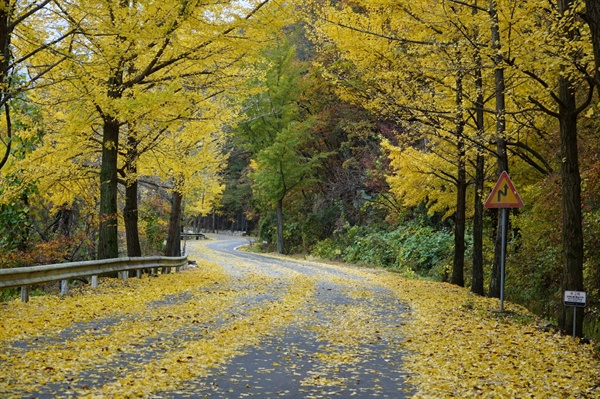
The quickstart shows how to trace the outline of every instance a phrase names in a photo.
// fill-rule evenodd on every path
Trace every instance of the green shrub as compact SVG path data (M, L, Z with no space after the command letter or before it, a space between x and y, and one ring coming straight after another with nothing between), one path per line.
M323 240L312 247L311 254L317 257L331 260L340 258L349 263L380 266L396 270L410 276L417 274L423 276L439 279L448 274L452 259L454 244L452 233L445 229L436 229L421 221L410 221L393 230L387 230L381 229L372 231L366 227L360 226L349 227L343 232L338 232L334 237Z
M418 274L434 277L445 274L444 270L453 256L454 244L453 234L449 231L445 230L436 230L429 226L408 225L404 226L391 233L394 235L399 233L399 236L393 240L397 245L398 254L395 266L399 268L407 267L413 270Z
M312 247L311 254L317 258L331 260L335 260L340 258L342 252L337 243L333 238L327 238L318 242Z
M344 253L344 260L351 263L364 264L387 267L391 267L395 263L396 255L393 245L390 241L386 233L382 232L372 232L370 233L361 228L363 234L357 234L354 243L348 247Z

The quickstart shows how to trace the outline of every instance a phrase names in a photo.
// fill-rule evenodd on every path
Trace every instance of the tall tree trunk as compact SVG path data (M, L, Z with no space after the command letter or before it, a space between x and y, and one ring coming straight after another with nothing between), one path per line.
M475 169L475 183L473 229L473 238L472 277L471 292L484 296L483 246L483 193L485 177L485 162L483 154L484 132L484 102L482 72L481 58L478 53L475 58L476 67L475 74L475 84L477 92L476 103L477 145L477 151Z
M561 167L562 195L562 233L563 255L563 290L583 291L583 264L584 260L581 201L581 179L579 170L577 138L577 117L574 112L576 108L575 103L575 96L568 80L561 76L559 94L561 101L559 108L560 119ZM573 333L572 319L574 307L564 307L563 315L560 319L561 327L569 333ZM575 335L582 336L583 314L583 308L577 308L577 322Z
M281 199L277 201L276 206L277 228L277 253L284 254L284 250L283 219L283 200Z
M467 187L464 163L459 171L457 186L457 207L455 217L454 246L455 246L451 282L453 284L464 286L464 274L465 252L465 236L466 214L466 195Z
M584 291L583 276L584 250L583 238L581 200L581 181L578 156L578 140L577 117L578 108L572 82L565 76L560 76L558 83L560 137L561 157L562 206L562 233L563 255L563 290ZM582 336L583 317L584 313L582 308L563 307L563 312L559 319L560 327L570 334ZM564 15L572 6L573 0L558 0L559 14ZM573 330L573 311L577 312L575 332ZM569 31L564 34L571 39L575 33Z
M138 191L137 168L138 151L137 148L139 142L130 131L127 138L127 148L125 165L124 169L125 173L125 203L123 215L124 219L127 247L127 255L130 257L141 257L142 255L139 237L139 233L138 222L139 218L138 205Z
M118 164L120 121L110 110L110 105L105 111L101 111L103 122L102 155L101 159L100 180L99 230L98 259L116 258L119 256L117 202L118 186ZM108 88L106 95L109 102L122 98L123 91L124 66L120 61L107 80ZM119 1L119 8L128 7L127 2Z
M595 67L594 80L597 87L600 91L600 2L596 0L586 0L586 11L584 18L589 26L592 39L593 51L594 51ZM600 290L600 265L597 265L595 273L596 279L595 277L594 287L596 290Z
M456 184L457 190L455 219L454 240L454 256L451 283L464 287L465 240L466 210L466 191L467 187L466 176L464 130L463 101L463 91L462 72L458 72L456 79L456 104L457 108L456 123L457 157L458 158Z
M497 11L495 7L495 0L490 0L491 35L492 39L492 48L497 55L494 57L495 69L496 128L497 166L498 176L504 171L508 172L508 164L507 147L505 133L506 122L505 121L505 113L506 109L505 100L505 86L504 69L502 65L502 56L500 53L501 48L499 22ZM501 228L502 218L498 217L497 233L495 240L494 260L488 295L492 297L500 298L501 276L501 271L502 241L508 237L503 237L503 229Z
M138 183L137 179L127 185L125 191L124 223L125 227L127 246L127 255L130 257L141 257L142 253L140 245L138 223L139 218L137 197L138 195Z
M170 213L167 240L165 252L165 256L174 257L181 256L181 250L180 246L181 236L181 224L182 198L182 194L178 191L174 189L172 196L171 212Z
M103 129L102 154L100 176L100 208L99 217L100 223L99 230L98 259L118 258L117 204L117 172L119 133L119 124L117 120L109 116L105 115Z
M600 89L600 70L599 72L600 64L600 2L597 0L586 0L586 12L584 15L585 20L589 26L591 35L595 61L595 83Z

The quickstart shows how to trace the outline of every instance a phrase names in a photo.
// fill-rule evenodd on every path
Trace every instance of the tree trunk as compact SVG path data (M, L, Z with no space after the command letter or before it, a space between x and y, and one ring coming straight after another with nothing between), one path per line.
M119 130L119 122L112 117L108 116L104 118L103 132L102 151L100 178L100 208L99 217L100 223L99 230L98 259L118 258L117 204L117 173Z
M591 35L595 61L595 82L600 90L600 74L599 70L600 66L600 3L596 0L586 0L586 11L584 18L589 26Z
M590 28L591 35L594 54L595 64L594 83L600 91L600 3L596 0L586 0L586 10L585 19ZM595 274L596 276L594 287L596 290L600 290L600 266L597 265Z
M10 17L13 11L4 1L4 7L0 7L0 81L4 86L10 83L9 73L10 64L12 59L10 45L12 33ZM12 135L12 130L10 114L10 110L8 103L10 97L8 93L8 86L5 89L0 91L0 109L4 109L6 127L6 131L1 141L5 146L4 151L0 160L0 170L4 167L8 160L11 152L12 143L11 139Z
M462 73L459 72L456 79L456 103L457 107L456 124L457 154L458 159L456 184L457 190L454 237L454 256L451 283L464 287L465 240L466 210L466 191L467 187L466 176L464 135L463 98Z
M508 172L508 161L505 131L506 122L505 121L505 86L504 69L502 66L502 57L500 53L501 47L498 15L495 6L495 0L490 0L491 33L492 39L492 47L497 54L494 58L495 68L496 130L497 160L497 167L498 177L504 171ZM495 241L494 260L488 295L492 297L500 298L501 272L502 241L508 238L502 236L503 229L501 228L502 218L498 217L497 233ZM503 230L508 232L508 229Z
M277 201L276 207L277 225L277 252L283 255L284 251L284 246L283 223L283 200L281 199Z
M142 255L139 237L138 221L139 217L137 195L138 197L138 182L137 179L126 186L125 193L124 221L125 227L127 246L127 256L132 257L141 257Z
M475 83L477 92L476 105L477 145L475 184L473 228L473 253L472 278L471 291L479 295L484 295L483 247L483 193L485 177L485 162L483 154L484 126L484 108L483 86L480 55L476 54L475 60L477 67L475 71L476 76Z
M180 246L181 236L181 216L182 194L178 191L173 191L172 198L172 205L169 220L169 224L166 247L164 256L175 257L181 256L181 250Z
M466 192L467 186L465 176L464 164L462 169L459 173L459 181L457 185L457 208L455 218L454 247L455 245L451 283L461 286L464 286L464 274L465 252L465 236L466 214Z
M139 218L138 205L138 187L137 172L138 146L139 142L130 131L127 138L127 149L125 165L125 204L123 213L125 228L127 247L127 255L130 257L141 257L142 255L139 237L139 233L138 222Z
M71 237L71 226L73 223L74 216L73 215L73 209L70 207L62 206L58 212L56 216L56 223L53 228L52 231L60 234L66 237Z
M578 153L576 102L570 81L563 76L559 80L559 97L561 101L559 105L560 138L561 152L562 210L563 275L563 290L569 290L584 291L583 276L584 255L582 223L581 196L581 180L579 168ZM574 307L563 307L563 316L559 317L560 327L569 333L573 334L573 326L572 322ZM576 335L581 337L583 322L583 308L577 308L577 316Z

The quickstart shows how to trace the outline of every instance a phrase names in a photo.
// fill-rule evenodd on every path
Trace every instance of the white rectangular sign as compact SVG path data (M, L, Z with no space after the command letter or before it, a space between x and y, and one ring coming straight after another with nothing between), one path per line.
M564 291L564 302L565 306L586 307L586 293L581 291Z

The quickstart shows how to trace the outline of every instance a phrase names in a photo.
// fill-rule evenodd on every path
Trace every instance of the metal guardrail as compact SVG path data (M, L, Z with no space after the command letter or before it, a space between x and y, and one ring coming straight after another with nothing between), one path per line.
M197 240L202 239L206 239L206 238L205 234L201 233L180 233L181 239L183 240L191 238L193 238Z
M142 269L173 268L179 269L187 264L187 256L177 257L129 257L90 261L75 262L37 266L0 269L0 288L21 287L21 300L27 303L29 296L29 287L33 285L57 281L61 281L61 293L65 294L68 289L67 283L69 279L91 277L93 289L97 287L97 275L117 272L121 273L123 279L127 279L128 271L137 271L140 278Z

